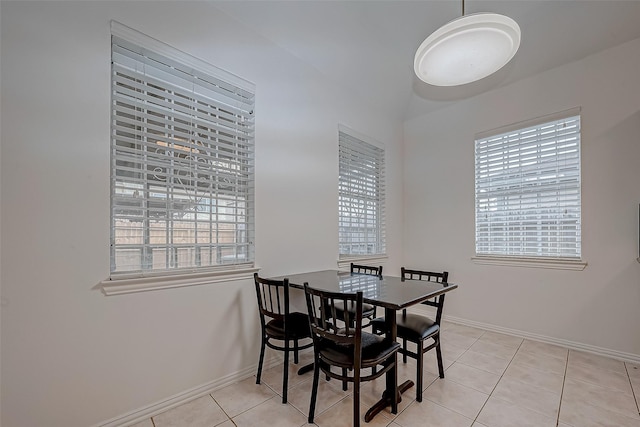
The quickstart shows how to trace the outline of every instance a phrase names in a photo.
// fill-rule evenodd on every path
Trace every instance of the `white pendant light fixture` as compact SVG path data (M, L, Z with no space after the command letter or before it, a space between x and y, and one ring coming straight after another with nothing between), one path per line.
M446 24L427 37L417 50L414 62L414 68L416 75L423 81L434 86L457 86L479 80L496 72L511 60L519 48L521 35L519 26L514 20L506 16L493 13L478 13L464 16L464 0L462 4L462 16Z

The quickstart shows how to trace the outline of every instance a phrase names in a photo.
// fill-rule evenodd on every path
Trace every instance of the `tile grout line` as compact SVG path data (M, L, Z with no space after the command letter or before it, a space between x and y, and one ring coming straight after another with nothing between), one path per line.
M638 409L638 413L640 416L640 411L639 400L640 396L636 396L636 394L634 386L632 381L631 380L628 367L626 362L624 362L625 370L627 374L627 378L629 379L629 385L630 385L633 397L636 404L636 408Z
M569 349L567 352L565 367L565 371L563 377L563 382L561 391L560 396L560 400L558 409L558 413L556 421L556 426L559 426L560 420L559 422L561 410L565 384L566 382L567 372L568 370L569 358L571 350Z

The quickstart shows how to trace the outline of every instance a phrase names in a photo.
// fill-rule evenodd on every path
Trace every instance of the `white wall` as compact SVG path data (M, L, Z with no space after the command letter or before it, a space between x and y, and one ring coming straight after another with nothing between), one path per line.
M349 89L336 87L316 71L204 2L1 2L1 84L2 300L7 302L2 308L2 423L5 427L97 425L198 386L253 370L259 354L255 300L251 280L109 297L103 296L95 286L109 275L109 190L110 18L118 21L257 84L256 121L256 260L264 275L278 275L307 270L337 267L337 126L339 122L386 144L388 187L387 213L388 269L398 271L402 245L401 124L388 121L384 113L351 97Z
M458 103L454 106L407 122L405 126L405 265L449 270L451 280L461 287L448 298L444 314L554 341L564 342L620 357L640 360L640 264L636 262L638 242L638 205L640 199L640 38L630 42L508 86ZM583 259L589 264L584 271L570 271L478 265L471 262L474 251L474 133L572 108L582 107L582 171Z

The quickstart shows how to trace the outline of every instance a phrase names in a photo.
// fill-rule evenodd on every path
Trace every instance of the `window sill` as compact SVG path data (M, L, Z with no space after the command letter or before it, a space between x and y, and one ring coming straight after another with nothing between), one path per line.
M524 258L516 257L482 256L478 256L470 258L475 264L490 265L496 265L518 267L554 269L581 271L585 269L588 263L580 260L558 259Z
M384 254L378 254L376 255L350 256L341 257L337 262L339 269L349 268L351 263L364 263L368 264L384 262L388 259L388 255Z
M244 265L233 268L233 267L222 270L210 270L205 272L174 274L156 275L137 277L112 277L99 283L99 287L105 296L109 296L165 289L170 289L189 286L194 286L222 282L248 279L253 277L253 273L259 270L252 265L250 266Z

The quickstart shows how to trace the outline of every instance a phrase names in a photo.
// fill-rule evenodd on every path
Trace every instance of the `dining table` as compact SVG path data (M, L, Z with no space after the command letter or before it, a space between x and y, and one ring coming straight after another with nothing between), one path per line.
M392 340L397 340L396 312L456 289L458 285L451 283L441 283L417 280L410 280L395 276L381 276L332 270L316 271L299 273L273 278L277 280L289 279L289 287L303 289L305 283L314 288L335 292L348 293L363 292L363 302L384 308L385 332L386 337ZM410 379L397 386L397 364L386 373L386 386L380 400L375 403L365 414L365 421L369 422L377 414L388 406L394 407L393 403L394 393L398 403L402 398L402 393L414 386L414 382ZM298 373L309 371L310 367L303 367Z

